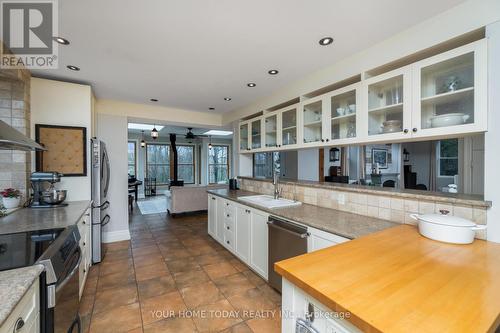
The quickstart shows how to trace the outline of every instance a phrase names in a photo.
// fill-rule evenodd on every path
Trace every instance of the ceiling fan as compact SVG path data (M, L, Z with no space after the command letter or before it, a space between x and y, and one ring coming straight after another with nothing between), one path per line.
M185 139L188 140L193 140L197 138L207 138L210 136L204 135L196 135L192 132L193 128L189 127L188 126L188 131L185 135Z

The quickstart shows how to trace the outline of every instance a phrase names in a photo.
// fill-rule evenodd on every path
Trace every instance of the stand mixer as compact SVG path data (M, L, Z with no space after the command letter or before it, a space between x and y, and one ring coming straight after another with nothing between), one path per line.
M63 207L69 205L63 202L66 198L67 190L56 190L54 187L54 183L60 182L61 178L63 174L56 172L33 172L30 177L31 185L33 190L33 194L32 199L29 205L30 208L50 208ZM50 183L48 189L44 188L45 183Z

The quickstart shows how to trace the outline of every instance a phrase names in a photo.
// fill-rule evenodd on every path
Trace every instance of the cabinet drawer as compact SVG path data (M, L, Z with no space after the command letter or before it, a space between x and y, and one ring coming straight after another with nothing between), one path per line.
M225 218L224 221L224 229L227 230L234 231L235 227L234 229L235 224L234 217L232 218Z
M224 204L224 216L227 218L234 218L235 212L236 207L235 207L234 203L233 203L229 201L225 201Z
M38 278L28 290L21 300L6 320L0 329L1 332L14 332L14 329L18 321L20 320L24 321L24 325L22 329L18 330L19 333L25 332L32 332L40 325L37 325L36 321L39 320L39 281Z
M234 235L232 231L226 229L224 233L224 246L226 246L228 248L233 249L234 247Z

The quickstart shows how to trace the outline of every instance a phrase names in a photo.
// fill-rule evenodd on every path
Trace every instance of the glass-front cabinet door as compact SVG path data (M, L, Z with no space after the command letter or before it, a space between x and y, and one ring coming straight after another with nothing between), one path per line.
M251 132L251 149L253 150L262 148L262 131L261 124L262 120L260 117L259 119L253 120L252 119L250 128Z
M330 100L330 133L330 138L333 140L355 139L357 135L357 110L358 102L357 85L346 87L332 93L329 98Z
M264 117L265 144L265 148L278 147L278 117L277 113L274 113L274 114L267 116Z
M485 41L479 41L444 53L416 63L414 67L416 101L414 107L415 113L412 130L415 135L441 135L445 134L474 132L479 130L486 131L486 58Z
M409 126L411 123L411 111L409 107L411 103L410 91L411 87L410 72L410 67L406 67L365 80L365 84L367 96L367 103L368 137L374 139L381 136L394 137L409 135Z
M241 123L239 129L239 137L240 147L240 151L248 151L249 149L249 123Z
M303 108L302 128L303 132L303 144L316 143L320 142L323 140L324 142L323 135L324 135L323 130L323 100L318 98L313 101L308 101L304 103Z
M281 112L281 141L280 145L285 147L286 146L292 146L298 143L297 133L298 135L297 126L297 107L295 106L288 109L286 109Z

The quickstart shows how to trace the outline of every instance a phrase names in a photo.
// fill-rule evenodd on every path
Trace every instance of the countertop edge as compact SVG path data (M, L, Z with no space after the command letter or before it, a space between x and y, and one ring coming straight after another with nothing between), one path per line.
M44 265L36 264L31 266L0 272L0 277L2 273L7 274L15 274L20 270L27 271L20 274L14 277L6 278L9 285L9 289L15 293L9 297L4 298L0 306L0 328L12 312L19 303L29 289L44 270ZM6 281L2 281L0 285L6 284ZM25 279L19 282L14 281L20 279Z
M361 187L352 187L336 185L335 183L319 182L314 183L307 181L296 181L281 179L279 183L284 184L299 185L304 187L313 188L317 188L335 190L357 193L363 193L375 195L382 195L406 199L423 200L447 203L466 205L477 207L489 208L493 205L491 201L483 200L467 199L457 198L452 196L427 194L428 193L412 193L407 191L414 191L412 190L406 190L406 192L392 192L388 190L373 189ZM265 182L272 182L268 179L240 176L238 178L246 180Z
M278 208L274 210L256 205L249 202L240 201L228 196L219 193L217 189L210 190L206 192L222 198L228 200L262 211L274 216L297 223L305 225L313 228L340 236L345 238L352 239L356 239L365 235L360 235L358 236L344 233L334 229L326 228L320 225L297 219L293 219L286 216L281 215ZM360 215L354 213L344 212L330 208L321 207L317 206L319 208L332 211L332 213L338 212L344 214L351 214L364 217ZM385 223L393 224L393 226L384 228L373 232L376 232L400 225L401 224L390 221L382 220ZM257 193L248 191L243 191L251 195L258 195L261 193ZM309 205L304 203L301 205Z

